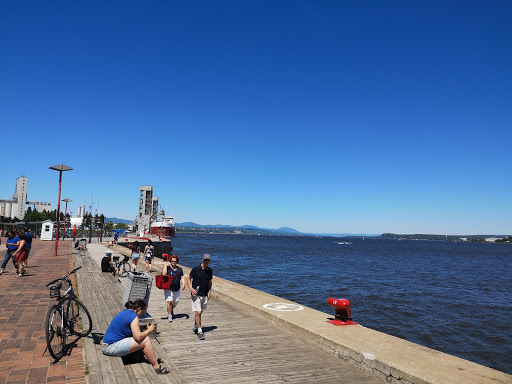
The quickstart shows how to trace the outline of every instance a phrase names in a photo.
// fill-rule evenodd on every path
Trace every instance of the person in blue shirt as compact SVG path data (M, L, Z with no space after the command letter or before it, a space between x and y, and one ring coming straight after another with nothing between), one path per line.
M185 279L183 269L176 264L179 262L179 257L173 254L170 260L170 264L164 264L162 271L162 275L172 275L173 279L170 288L164 290L164 296L167 304L168 320L170 322L172 322L174 315L173 309L176 307L180 299L180 289L183 290L185 289Z
M128 301L125 305L126 309L121 312L114 317L103 337L102 343L102 354L109 356L125 356L142 349L145 356L158 374L169 374L168 368L161 365L161 360L157 358L151 341L148 336L150 332L154 331L155 326L149 322L146 330L141 331L139 319L145 311L148 306L143 299L138 299L134 301Z
M32 242L33 236L31 230L27 227L24 228L25 232L26 250L26 257L24 262L23 267L26 268L28 264L27 263L28 257L30 253L31 249Z
M9 260L12 256L12 255L18 248L20 244L20 240L18 236L15 236L14 231L10 230L7 232L8 238L6 242L7 251L0 269L0 275L2 274L6 267ZM16 265L14 264L14 260L13 258L13 263L16 269Z

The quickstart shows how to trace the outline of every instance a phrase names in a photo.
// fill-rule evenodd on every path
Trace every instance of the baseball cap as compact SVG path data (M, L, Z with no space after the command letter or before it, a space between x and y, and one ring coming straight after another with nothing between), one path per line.
M211 258L210 254L204 254L202 259L205 260L211 260Z
M106 255L110 255L113 253L110 251L105 252Z

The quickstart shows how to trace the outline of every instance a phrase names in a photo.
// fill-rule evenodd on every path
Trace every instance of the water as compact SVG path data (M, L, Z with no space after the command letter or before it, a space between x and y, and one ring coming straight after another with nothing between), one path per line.
M365 239L223 235L178 234L174 242L174 252L179 255L181 264L191 267L199 264L203 253L211 253L214 275L332 314L335 310L326 304L329 297L350 299L353 320L364 326L392 335L505 372L512 374L512 246L507 244L461 243L430 241L403 241L369 238ZM341 245L335 242L347 241L352 244Z

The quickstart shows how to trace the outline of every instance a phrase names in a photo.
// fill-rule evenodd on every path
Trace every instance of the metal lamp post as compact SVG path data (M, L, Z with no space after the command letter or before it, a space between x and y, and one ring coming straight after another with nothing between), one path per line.
M68 202L71 202L72 200L68 198L64 199L61 200L65 202L66 202L65 214L64 221L64 225L63 238L63 242L65 238L66 221L67 217L67 206Z
M62 174L62 172L66 171L70 171L74 169L64 164L61 164L53 166L48 168L57 171L59 171L59 188L58 199L57 220L57 230L56 235L55 252L55 256L57 256L58 246L59 235L60 213L61 190Z

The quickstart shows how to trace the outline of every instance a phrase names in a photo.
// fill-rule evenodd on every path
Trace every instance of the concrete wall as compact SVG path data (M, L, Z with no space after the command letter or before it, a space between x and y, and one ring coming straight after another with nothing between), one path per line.
M298 304L215 276L213 286L212 297L233 305L243 311L248 311L252 314L265 319L273 324L326 350L357 367L380 377L387 383L432 383L445 384L450 383L459 384L478 383L499 384L512 383L512 376L502 372L453 356L400 339L359 325L336 326L326 322L334 317L334 308L332 314L325 313L306 307L298 311L277 311L264 308L263 305L273 303ZM184 268L187 274L189 269Z

